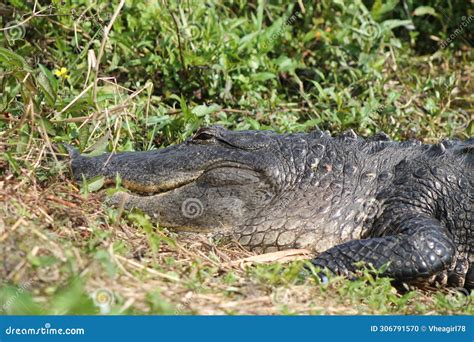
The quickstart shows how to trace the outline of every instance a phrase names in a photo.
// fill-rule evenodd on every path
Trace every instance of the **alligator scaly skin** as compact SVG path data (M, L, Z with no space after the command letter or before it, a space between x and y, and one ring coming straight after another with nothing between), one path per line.
M231 237L245 247L260 252L299 248L311 249L317 255L312 264L339 274L351 276L359 262L369 263L378 268L388 263L386 275L402 281L435 281L458 287L474 288L474 238L473 229L474 178L474 139L463 141L447 140L435 145L423 144L417 141L393 142L383 133L364 139L349 131L337 137L318 130L310 133L278 134L268 131L251 131L231 132L219 126L198 130L195 136L181 144L156 151L122 153L91 158L75 155L72 161L73 172L77 179L103 175L112 181L118 172L125 183L143 195L129 195L124 201L126 208L136 207L172 227L184 227L196 230L212 229L215 234ZM199 215L184 215L183 206L192 199L199 207Z

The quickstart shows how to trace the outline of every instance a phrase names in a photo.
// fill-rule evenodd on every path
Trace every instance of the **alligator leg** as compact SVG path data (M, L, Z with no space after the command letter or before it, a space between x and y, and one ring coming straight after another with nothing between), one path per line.
M316 266L340 275L351 276L357 267L354 263L362 262L373 265L377 269L388 263L385 275L400 281L408 281L420 278L425 279L449 268L455 253L454 243L448 230L437 220L428 216L417 214L404 220L393 229L387 229L391 234L367 239L349 241L329 249L318 256L311 262Z

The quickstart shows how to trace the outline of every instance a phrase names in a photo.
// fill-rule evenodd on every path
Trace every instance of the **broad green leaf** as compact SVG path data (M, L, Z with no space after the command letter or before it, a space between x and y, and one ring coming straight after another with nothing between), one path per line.
M49 120L43 117L41 117L40 116L39 121L42 126L46 131L49 135L54 136L56 135L56 131L54 127Z
M0 307L0 314L17 315L36 315L43 314L41 307L34 301L32 295L31 297L30 290L33 288L34 284L32 281L27 281L16 286L6 285L0 288L0 303L3 303Z
M45 74L41 72L36 76L37 83L42 92L45 96L46 101L49 106L54 106L56 97L56 94L53 88Z
M87 180L86 183L87 190L90 192L94 192L100 190L103 186L105 182L105 177L103 176L97 176Z
M210 106L202 105L200 105L193 108L191 112L195 115L199 117L204 117L204 116L212 114L221 109L221 106L214 104Z
M372 18L376 21L380 20L384 14L391 12L397 5L399 2L399 0L376 0L373 5L371 11Z
M311 81L311 82L317 89L319 93L318 95L320 95L317 97L321 97L323 99L327 99L327 95L326 92L319 83L315 81Z
M266 1L262 0L259 0L258 2L257 15L257 29L260 31L262 27L263 17L264 9L266 5Z
M289 71L294 72L294 71L297 66L297 65L296 61L285 56L280 56L275 62L278 66L278 70L281 72L287 72Z
M98 309L94 304L90 294L85 293L81 278L72 278L69 284L55 294L51 302L51 313L56 315L75 314L92 314L97 313Z
M40 70L45 76L49 82L50 87L52 88L52 92L54 93L54 96L56 99L58 87L58 80L48 68L41 64L38 64L38 67Z
M20 168L18 162L13 158L9 152L5 152L7 153L3 153L3 155L5 159L9 164L9 165L13 172L18 173L20 172Z
M7 66L9 66L12 68L19 67L26 68L29 66L28 65L23 57L19 55L8 49L0 47L0 63L2 63Z
M402 26L403 26L409 30L413 30L415 28L412 21L410 20L401 20L395 19L393 20L387 20L382 23L382 25L385 29L392 30L395 28Z
M246 122L249 123L251 128L255 130L257 130L261 129L260 123L256 120L252 118L246 118Z
M256 73L251 75L251 79L254 81L265 81L267 80L276 78L275 74L268 72L259 72L261 73Z
M107 151L107 147L109 142L110 137L110 133L108 131L104 136L99 139L89 150L93 150L85 155L92 157L100 155Z
M433 15L431 16L439 17L439 15L433 7L427 6L421 6L419 7L418 7L414 10L413 15L416 16Z

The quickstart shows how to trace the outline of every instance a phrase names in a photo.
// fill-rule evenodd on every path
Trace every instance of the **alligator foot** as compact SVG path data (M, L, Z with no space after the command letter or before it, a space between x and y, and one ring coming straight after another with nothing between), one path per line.
M335 274L352 277L357 269L357 264L363 263L370 264L378 269L385 265L389 264L383 275L388 276L398 281L415 281L421 279L428 279L433 276L441 273L450 267L455 251L453 242L449 232L438 220L419 214L403 221L396 229L396 233L392 235L359 240L353 240L336 246L324 252L312 261L313 265L330 271Z

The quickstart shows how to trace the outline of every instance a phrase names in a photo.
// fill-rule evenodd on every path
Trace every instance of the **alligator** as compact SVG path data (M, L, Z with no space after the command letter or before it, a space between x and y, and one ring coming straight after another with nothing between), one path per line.
M179 231L211 233L221 237L230 237L244 247L257 252L266 252L303 247L315 253L312 264L325 272L351 277L365 264L383 270L383 275L406 284L428 283L470 289L474 288L474 229L473 225L474 181L474 137L467 140L444 140L436 144L425 144L415 140L400 142L393 141L384 132L363 139L350 130L334 137L318 129L308 133L278 134L272 131L231 131L219 126L202 128L183 143L156 150L137 152L107 153L90 158L69 147L73 177L78 181L101 175L109 184L119 179L128 192L115 194L109 202L129 209L137 208L159 221L160 225Z

